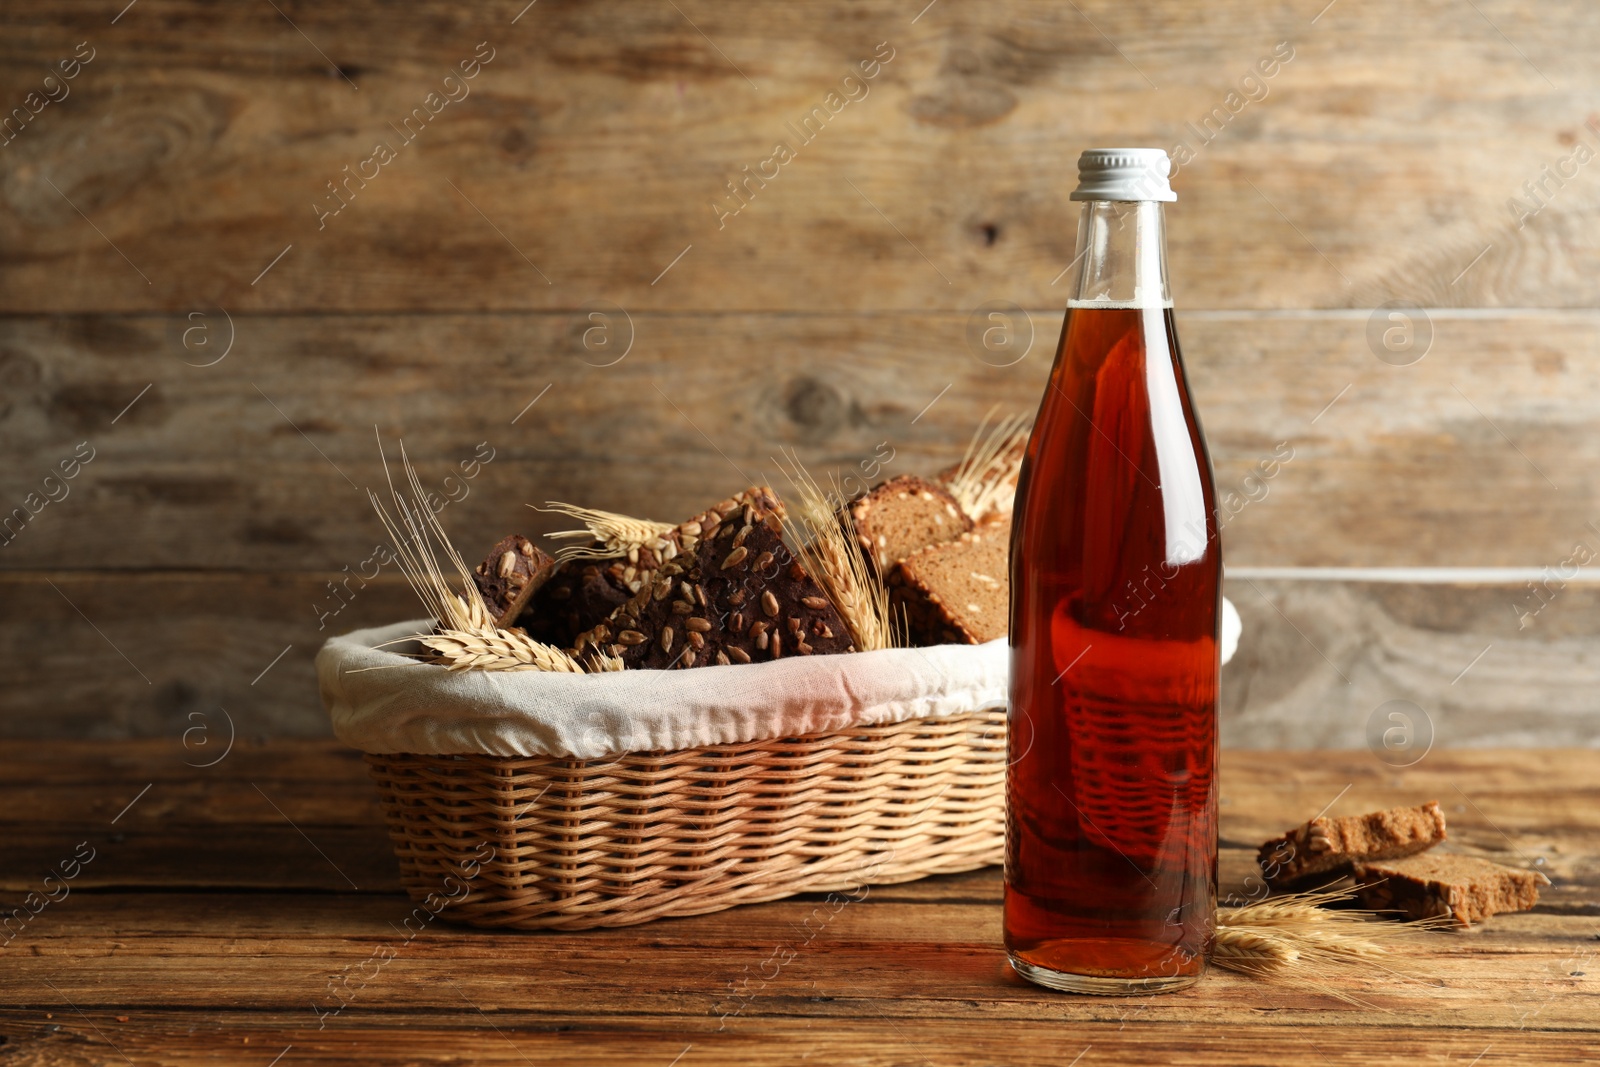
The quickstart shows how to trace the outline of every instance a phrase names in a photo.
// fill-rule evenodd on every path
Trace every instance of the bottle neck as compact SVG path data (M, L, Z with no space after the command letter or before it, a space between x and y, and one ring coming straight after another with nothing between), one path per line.
M1110 201L1084 200L1078 231L1076 257L1079 262L1076 285L1069 299L1068 307L1170 308L1172 304L1166 271L1164 205L1156 201Z

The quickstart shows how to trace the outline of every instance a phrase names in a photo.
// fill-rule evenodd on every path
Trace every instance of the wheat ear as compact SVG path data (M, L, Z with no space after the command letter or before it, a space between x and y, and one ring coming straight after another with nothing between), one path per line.
M434 659L452 671L465 670L523 671L532 670L563 673L585 673L580 664L564 651L535 641L520 631L489 628L485 630L467 630L445 629L416 639L433 654Z
M1337 890L1276 896L1238 907L1218 909L1211 959L1219 966L1262 977L1284 972L1303 972L1307 978L1319 977L1341 965L1362 964L1392 972L1383 962L1392 958L1390 947L1437 923L1427 922L1400 924L1382 922L1376 912L1350 909L1330 910L1323 905L1351 899L1351 895ZM1348 994L1327 990L1347 1000Z
M1299 951L1285 939L1246 928L1227 927L1219 924L1213 943L1211 958L1218 966L1246 973L1259 975L1272 973L1298 961Z
M859 549L853 522L847 511L838 511L793 452L788 453L792 471L775 459L795 490L799 505L784 515L783 525L800 556L843 618L859 651L870 651L906 645L904 635L890 609L888 593L880 575L867 562Z
M453 546L433 510L427 506L427 496L401 442L401 455L411 501L395 486L385 458L384 469L397 517L391 517L378 496L369 490L369 497L394 545L401 568L426 609L435 617L439 632L401 640L418 640L431 654L429 658L452 669L539 670L582 673L582 669L567 653L532 640L519 630L498 629L483 602L465 562ZM446 567L455 572L454 580L446 577Z
M402 464L412 496L411 502L396 488L385 458L384 468L397 518L392 518L377 495L369 490L369 498L394 544L401 569L426 608L444 628L476 629L491 623L465 563L454 548L432 509L426 504L427 496L401 442ZM446 578L446 566L455 571L459 585Z
M985 415L973 437L962 460L945 486L972 519L981 519L992 513L1009 509L1029 431L1030 420L1024 415L1015 414L1002 418L989 430L988 422L998 409L998 405Z
M664 537L676 529L674 524L652 521L548 500L545 506L534 510L563 514L584 523L585 528L547 533L546 537L553 539L578 539L585 543L561 547L554 556L559 563L575 559L607 559L630 555L642 548L664 548Z

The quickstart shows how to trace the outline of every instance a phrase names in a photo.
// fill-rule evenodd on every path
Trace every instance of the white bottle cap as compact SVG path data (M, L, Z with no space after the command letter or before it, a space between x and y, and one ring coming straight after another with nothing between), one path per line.
M1079 185L1069 198L1075 201L1093 200L1108 201L1150 201L1173 202L1177 199L1169 184L1171 164L1165 150L1148 148L1097 148L1083 151L1079 160Z

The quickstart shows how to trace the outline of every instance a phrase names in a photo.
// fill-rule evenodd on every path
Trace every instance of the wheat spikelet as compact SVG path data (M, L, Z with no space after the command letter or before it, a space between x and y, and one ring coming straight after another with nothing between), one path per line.
M1299 936L1303 945L1310 951L1330 958L1351 959L1371 959L1385 955L1385 948L1366 931L1352 928L1347 929L1311 928L1301 931ZM1375 920L1362 919L1360 926L1375 926Z
M547 501L546 506L535 510L562 514L583 522L583 529L552 532L544 536L553 539L580 539L585 543L565 546L557 551L555 559L562 563L575 559L606 559L625 556L639 548L664 548L664 537L677 528L672 524L640 519L614 513L585 508L559 502ZM593 545L597 540L601 547Z
M1228 924L1219 920L1213 943L1213 960L1220 966L1255 973L1267 973L1302 962L1351 962L1382 958L1386 950L1369 932L1361 930L1343 932L1322 928L1314 923L1299 927L1276 924L1259 927ZM1369 920L1357 920L1361 926L1370 925Z
M1336 890L1286 895L1218 911L1211 958L1218 966L1262 977L1285 973L1302 978L1340 999L1353 1000L1348 993L1314 982L1344 967L1359 965L1406 977L1404 970L1386 965L1394 959L1390 948L1437 924L1427 922L1400 924L1380 921L1376 912L1349 909L1329 910L1322 905L1351 899L1351 895Z
M467 568L433 511L426 504L427 496L402 444L401 456L412 499L408 500L395 486L385 458L384 469L398 518L392 518L377 495L369 491L369 498L392 540L403 572L440 629L435 633L400 640L417 640L430 654L427 658L452 670L536 670L582 673L582 668L566 653L528 638L522 631L497 629ZM446 568L454 569L456 582L446 577Z
M568 653L533 640L519 630L490 629L445 629L415 638L432 654L432 659L452 671L469 670L523 671L532 670L563 673L584 673L583 668Z
M998 405L987 413L974 435L963 458L945 487L973 520L996 512L1009 511L1023 454L1028 437L1030 420L1026 416L1013 414L1002 419L986 434L986 428Z
M1350 894L1335 890L1318 891L1284 894L1249 903L1239 907L1219 909L1219 921L1246 924L1251 927L1278 926L1302 927L1307 924L1340 922L1340 915L1355 915L1365 918L1372 912L1331 911L1322 906L1351 899Z
M799 505L783 516L784 527L807 567L828 596L851 631L852 640L859 652L904 646L903 632L894 625L887 589L857 547L854 523L847 513L837 513L830 500L792 452L788 455L794 470L784 469L782 462L775 459L795 490Z
M624 661L619 657L613 655L598 647L591 647L584 655L583 660L588 673L601 673L622 671L626 669Z
M1297 962L1300 954L1295 947L1280 937L1246 928L1227 927L1219 924L1213 941L1211 959L1219 966L1251 974L1268 974Z
M402 441L401 452L404 471L415 503L410 502L395 486L385 458L385 472L398 518L392 518L377 495L369 490L369 499L393 542L401 569L429 612L445 627L457 629L475 629L491 623L467 566L453 546L433 510L426 505L427 496L416 470L410 462ZM446 565L455 571L459 587L446 577Z

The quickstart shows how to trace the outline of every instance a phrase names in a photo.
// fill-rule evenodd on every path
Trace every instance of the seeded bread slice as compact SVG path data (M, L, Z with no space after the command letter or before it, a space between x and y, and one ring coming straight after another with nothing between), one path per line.
M1540 883L1547 880L1538 872L1505 866L1475 857L1433 852L1397 859L1355 865L1357 898L1370 910L1395 910L1412 919L1439 917L1450 919L1454 925L1465 927L1498 913L1529 910L1537 903Z
M1352 863L1392 859L1422 852L1447 838L1445 817L1435 800L1416 807L1390 809L1357 816L1335 818L1319 817L1261 845L1257 859L1267 883L1278 889L1293 889L1315 881L1329 881L1347 872Z
M973 520L964 513L953 496L941 486L914 476L901 476L879 485L851 502L848 510L863 549L878 568L880 574L887 574L895 564L927 546L953 540L973 528Z
M534 596L517 619L517 623L534 639L557 648L572 648L579 635L601 622L634 595L627 574L627 565L620 561L600 561L581 559L564 563ZM637 582L637 571L632 580Z
M847 627L828 597L784 544L778 502L769 488L756 487L712 509L684 528L684 552L659 567L648 586L577 642L578 651L593 645L621 658L628 669L667 669L754 662L798 655L841 653L854 650Z
M889 586L892 608L904 611L912 641L920 646L950 643L978 644L1006 636L1008 631L1010 519L987 522L949 542L928 547L901 561L890 573Z
M575 648L580 637L610 617L623 604L653 584L654 574L663 564L694 548L705 526L715 526L723 516L752 503L782 519L784 507L768 487L755 487L726 500L661 535L653 544L642 545L612 559L574 559L561 566L524 610L517 623L534 639L561 649Z
M512 626L529 601L550 576L555 567L555 560L521 535L512 534L504 538L495 545L486 559L475 568L473 577L484 604L498 627Z

